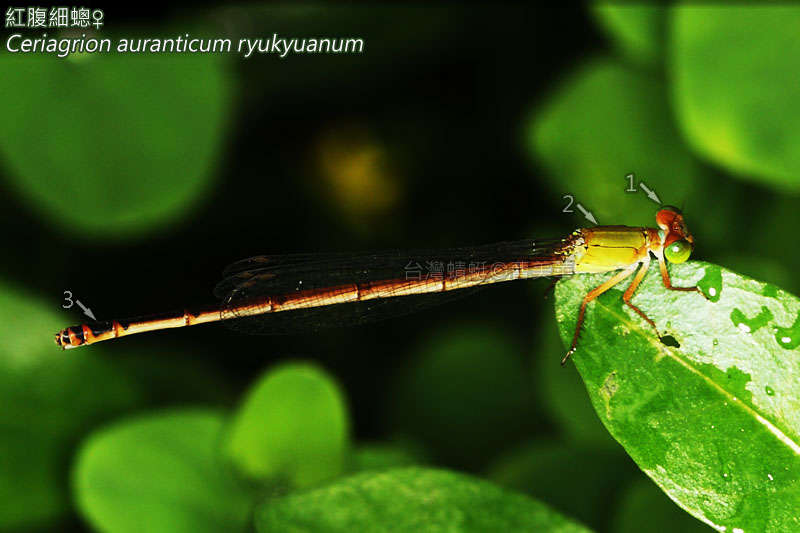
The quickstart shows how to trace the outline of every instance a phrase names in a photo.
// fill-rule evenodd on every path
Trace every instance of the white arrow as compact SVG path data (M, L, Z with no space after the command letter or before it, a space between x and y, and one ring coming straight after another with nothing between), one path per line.
M597 225L598 223L592 213L588 211L579 203L577 203L576 206L582 213L585 217L587 219L593 223L593 224Z
M76 300L76 304L81 308L85 315L86 315L90 318L95 321L97 320L91 309L86 307L78 300Z
M654 191L648 188L644 182L640 182L640 186L646 193L649 198L653 201L659 204L661 204L662 203L660 199Z

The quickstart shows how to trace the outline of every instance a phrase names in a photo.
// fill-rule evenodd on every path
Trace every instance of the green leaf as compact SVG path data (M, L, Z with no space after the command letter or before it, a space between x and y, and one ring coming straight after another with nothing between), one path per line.
M126 420L93 435L85 444L78 457L74 473L74 487L76 500L84 515L97 530L119 532L161 531L180 532L210 532L245 531L249 525L251 497L236 481L235 476L225 468L217 449L225 419L219 412L206 410L185 410L157 414Z
M343 479L334 484L308 492L267 501L257 510L256 525L259 533L286 532L377 532L382 531L405 532L456 532L521 531L575 532L588 530L531 498L502 489L487 482L464 475L446 471L414 468L406 468L377 473L366 473Z
M638 469L619 447L612 449L583 445L573 445L551 440L532 441L500 457L488 470L488 478L501 486L529 494L544 501L557 510L575 518L592 527L602 530L608 521L608 511L612 506L619 490L639 473Z
M710 531L708 526L686 514L648 479L639 479L624 491L616 508L610 530L615 533L638 533L651 530L656 523L661 531L672 531L686 533L706 533Z
M756 531L790 531L798 528L797 510L800 501L800 397L800 383L797 379L800 338L800 300L776 287L746 278L712 264L694 262L669 266L675 286L700 285L711 301L696 293L669 291L663 287L657 268L651 268L632 301L655 322L661 333L671 335L680 348L663 345L645 321L622 303L620 290L610 290L588 306L582 337L573 358L600 419L641 468L680 506L717 529ZM610 275L579 275L560 282L556 289L558 322L564 343L571 341L581 298Z
M110 53L86 56L75 62L43 54L0 54L0 91L5 96L0 103L0 113L11 127L0 129L0 153L8 170L7 177L15 190L57 228L91 237L118 237L151 231L185 215L207 194L222 144L224 118L231 105L231 78L223 67L223 56L213 54L148 55Z
M656 5L618 4L600 2L592 5L592 12L597 21L615 42L616 46L626 55L639 64L648 65L654 65L660 61L664 46L665 7Z
M528 128L528 144L533 154L544 163L553 199L565 207L568 202L561 197L568 194L590 211L601 224L617 224L640 225L643 219L651 219L655 206L641 190L635 193L626 193L629 183L625 176L634 172L636 187L642 180L666 203L679 204L703 183L703 176L673 123L665 88L658 78L607 59L599 59L587 63L565 81L543 107L534 114ZM574 224L587 224L573 204Z
M790 292L800 289L800 280L794 275L790 266L789 254L784 252L782 256L783 261L777 260L760 253L745 254L740 247L738 252L735 251L720 257L715 257L715 262L719 264L725 264L729 269L748 277L769 280L773 284L781 287ZM771 233L770 238L774 239L776 237L774 229L769 226L769 222L760 219L757 222L751 219L750 224L755 226L756 224L766 232ZM765 249L767 245L766 239L762 239L761 242ZM786 232L786 227L781 230Z
M348 414L343 395L336 383L328 374L311 364L289 363L268 371L251 390L236 414L229 430L225 448L233 463L247 476L258 479L289 483L292 487L307 487L336 476L344 470L349 443L349 429Z
M400 377L396 392L392 395L394 427L400 433L421 442L432 454L435 460L462 465L483 466L486 461L533 430L537 413L529 380L530 372L521 356L522 350L504 329L483 324L465 324L441 331L423 341L409 369Z
M797 28L800 23L800 7L790 5L749 7L745 9L722 5L688 5L675 8L671 26L671 61L672 94L680 124L686 137L694 149L704 156L746 179L793 191L800 189L800 131L796 126L800 118L800 89L794 74L800 67L800 56L793 52L797 45Z
M57 313L59 303L45 303L9 284L0 282L0 372L0 503L0 530L27 530L52 524L69 513L68 476L64 468L77 441L96 424L141 402L141 394L127 376L117 370L105 356L102 349L65 352L57 349L52 335L72 319L67 312Z

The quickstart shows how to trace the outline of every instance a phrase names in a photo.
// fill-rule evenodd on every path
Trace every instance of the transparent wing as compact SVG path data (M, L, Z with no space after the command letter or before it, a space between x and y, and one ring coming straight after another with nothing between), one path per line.
M253 257L234 263L225 270L226 277L215 287L215 295L222 300L222 316L227 326L250 333L265 334L289 334L335 326L357 325L413 312L471 294L486 285L489 280L465 288L422 294L409 294L409 288L421 287L427 280L433 282L517 261L541 260L543 264L561 260L556 253L564 243L560 240L524 240L479 246L433 250L389 251L352 254L296 254ZM311 295L308 299L310 307L255 315L244 311L252 302L269 297L278 301L300 292ZM331 294L336 294L337 287L348 287L354 284L367 287L380 283L386 286L380 298L334 304L314 305L314 298L319 298L319 304L330 301ZM314 296L314 290L319 290L320 296Z

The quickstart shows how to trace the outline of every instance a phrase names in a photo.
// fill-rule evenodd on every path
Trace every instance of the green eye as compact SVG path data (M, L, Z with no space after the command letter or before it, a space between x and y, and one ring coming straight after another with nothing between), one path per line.
M683 263L690 257L692 248L689 242L685 240L679 240L669 245L665 250L665 257L672 263Z

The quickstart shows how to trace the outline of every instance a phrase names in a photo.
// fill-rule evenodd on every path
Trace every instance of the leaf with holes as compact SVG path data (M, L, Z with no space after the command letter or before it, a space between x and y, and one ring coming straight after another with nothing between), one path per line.
M694 262L670 266L674 286L699 285L709 299L698 294L665 290L656 268L651 268L632 301L654 320L662 335L670 335L679 347L663 344L648 325L622 302L620 290L610 290L588 306L583 332L574 359L595 408L606 428L640 466L670 497L691 514L718 529L732 531L791 531L800 529L800 483L800 380L800 299L771 285L749 279L711 264ZM561 281L556 288L556 313L562 338L567 344L571 339L582 297L609 275L580 275Z

